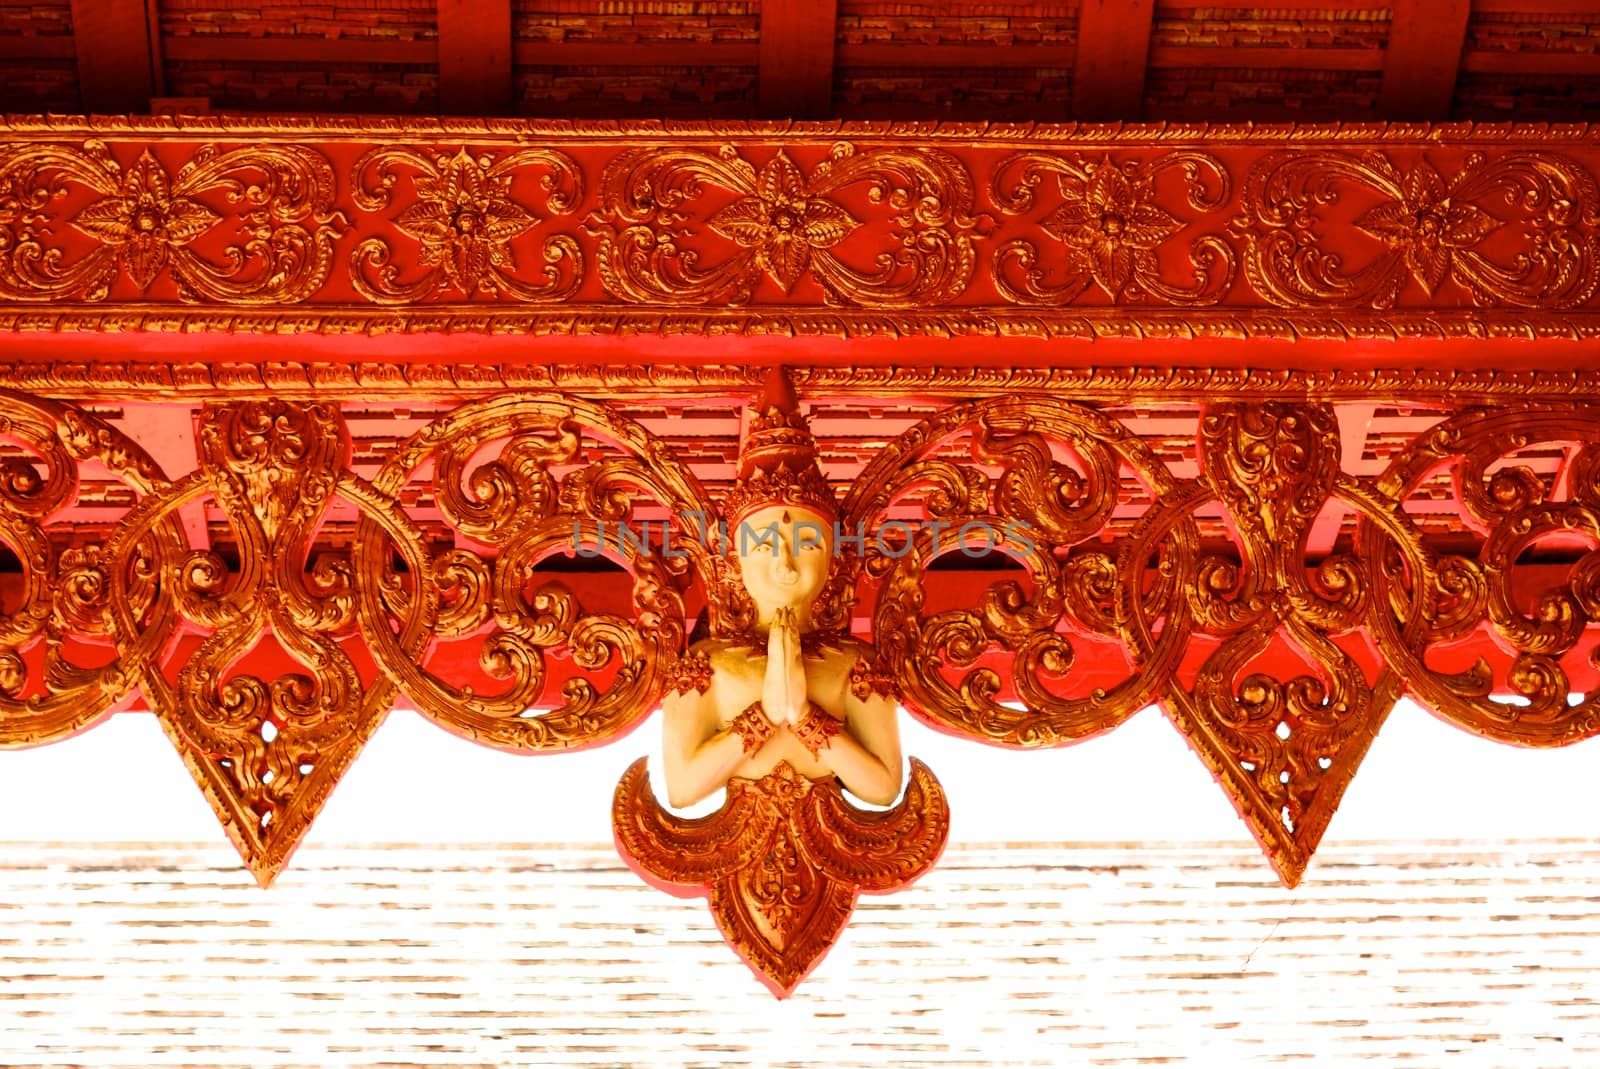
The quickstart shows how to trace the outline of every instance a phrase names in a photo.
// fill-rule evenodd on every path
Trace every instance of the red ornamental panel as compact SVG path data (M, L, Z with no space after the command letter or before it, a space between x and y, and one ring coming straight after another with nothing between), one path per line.
M394 120L186 119L67 120L13 117L0 128L0 294L9 328L140 329L198 326L336 333L426 329L573 334L614 331L905 335L1327 337L1585 334L1600 282L1596 248L1599 150L1589 130L1539 127L1191 127L598 124Z

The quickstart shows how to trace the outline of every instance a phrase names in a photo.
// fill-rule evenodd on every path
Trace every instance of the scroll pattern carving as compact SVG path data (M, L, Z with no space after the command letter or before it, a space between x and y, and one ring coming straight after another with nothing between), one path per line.
M387 146L371 149L354 165L351 196L359 209L372 213L388 209L398 182L397 167L410 168L417 199L394 219L394 226L419 245L415 260L425 271L420 277L404 283L391 242L381 237L365 237L350 256L350 280L358 294L380 304L403 304L432 298L448 289L469 300L481 294L531 302L566 300L575 292L583 277L583 255L573 235L548 235L543 242L541 280L531 283L518 278L511 241L543 222L516 199L511 185L517 176L540 173L547 211L570 214L582 198L582 173L569 154L536 148L474 158L463 148L454 155L432 155L403 147ZM375 173L376 188L366 182Z
M1014 748L1072 744L1111 729L1151 702L1162 704L1245 816L1286 882L1297 880L1385 714L1402 691L1464 729L1512 744L1555 747L1600 734L1600 660L1600 412L1587 400L1543 396L1464 408L1443 392L1416 398L1438 421L1393 451L1386 470L1347 468L1337 403L1304 394L1206 396L1182 450L1160 452L1112 411L1035 392L961 401L932 415L882 448L842 499L842 523L868 532L817 618L823 627L848 620L845 590L866 595L879 663L863 668L860 686L897 694L916 715L963 737ZM415 434L358 459L340 406L331 400L225 399L200 410L194 470L163 472L127 430L67 403L5 391L0 398L0 537L12 558L0 598L0 746L26 746L68 737L135 700L154 708L254 871L270 880L398 693L444 728L486 744L529 753L604 744L639 724L667 688L693 677L681 659L697 612L711 634L737 630L739 607L720 595L726 563L690 517L714 515L706 489L657 437L605 405L562 394L505 392L435 412ZM65 517L88 471L132 500L106 535L85 539ZM939 560L981 538L1012 559L983 589L933 583ZM607 603L562 562L578 541L627 576ZM674 550L600 538L600 523L675 522ZM1330 512L1349 517L1325 543L1312 536ZM1442 495L1459 503L1449 516L1415 510ZM915 507L924 522L896 529L889 521Z
M601 208L589 224L598 239L597 262L607 291L621 301L636 303L747 303L763 277L770 277L786 295L807 274L821 287L827 303L886 308L919 307L956 300L968 287L978 262L973 239L993 221L976 213L974 183L965 165L952 153L932 148L859 149L843 141L807 176L782 148L759 171L732 145L716 150L655 148L626 151L608 164L600 183ZM840 248L864 224L838 203L839 194L860 186L867 202L889 227L890 239L852 262ZM699 251L690 241L696 220L736 246L731 256ZM737 199L710 212L702 204L708 186L730 191Z
M396 307L411 309L407 330L607 334L622 331L765 334L1402 337L1419 333L1589 336L1600 293L1600 150L1583 133L1528 127L1463 128L1421 136L1403 129L1125 129L845 126L827 134L738 126L625 124L596 131L555 124L442 128L371 121L368 129L217 119L213 143L194 148L209 119L175 132L100 121L76 126L14 119L0 155L0 300L12 306L0 327L145 329L236 324L277 332L394 330Z
M1014 214L1032 209L1042 177L1054 173L1063 202L1039 220L1039 226L1066 248L1065 281L1052 285L1048 280L1060 253L1042 252L1033 241L1018 238L1001 246L995 254L994 283L1003 297L1018 303L1064 304L1075 300L1095 285L1115 302L1152 300L1185 307L1219 303L1232 287L1237 263L1233 247L1214 233L1194 237L1188 249L1194 283L1187 287L1164 280L1156 250L1186 227L1185 223L1155 204L1155 182L1166 170L1180 170L1188 184L1187 206L1199 214L1214 211L1226 204L1230 193L1229 174L1220 160L1207 152L1168 152L1145 162L1115 162L1108 154L1097 162L1040 153L1018 153L1000 162L995 171L993 196L1003 211ZM1011 277L1013 267L1022 274L1014 283Z
M1475 305L1570 309L1591 300L1600 281L1597 235L1600 231L1600 192L1590 171L1561 153L1515 152L1492 158L1475 151L1447 178L1423 157L1404 170L1385 153L1323 152L1273 152L1255 165L1246 184L1243 211L1235 225L1247 242L1246 265L1254 288L1270 302L1286 307L1392 308L1413 281L1433 298L1448 279L1463 288ZM1355 218L1352 226L1382 243L1381 252L1364 266L1346 270L1344 256L1326 244L1327 220L1319 218L1319 207L1368 191L1382 198ZM1501 238L1504 253L1490 253L1490 238Z
M0 147L0 297L15 301L106 300L119 273L127 275L142 294L164 273L170 274L182 301L254 306L303 302L321 290L331 268L334 238L344 220L334 208L333 170L324 154L306 145L256 145L225 150L209 144L194 150L174 176L147 146L131 165L122 166L104 141L90 140L77 145L20 143ZM238 242L202 252L202 240L231 220ZM69 228L81 237L76 256L63 238ZM86 191L95 198L74 213L68 207Z
M943 729L1001 746L1057 746L1105 732L1157 699L1230 795L1286 883L1297 882L1367 748L1399 693L1407 689L1441 716L1469 730L1523 745L1561 745L1600 734L1595 695L1569 700L1572 666L1600 664L1600 620L1593 590L1597 555L1593 481L1598 438L1591 409L1474 410L1439 423L1377 479L1342 472L1340 433L1333 406L1302 401L1220 402L1207 407L1197 429L1199 477L1178 478L1119 424L1086 407L1042 398L1004 398L954 407L906 432L860 475L843 507L848 520L885 530L885 510L916 492L931 520L945 525L945 553L961 528L1028 532L1000 544L1020 567L959 605L928 609L926 585L936 553L934 524L885 552L874 543L856 565L877 586L873 636L909 708ZM1440 554L1404 507L1424 477L1444 471L1462 487L1466 536L1483 538L1475 558ZM1562 584L1529 602L1520 561L1530 547L1560 538L1587 542ZM1486 627L1513 654L1497 675L1484 661L1453 675L1430 666L1433 653ZM1310 526L1330 506L1356 514L1360 526L1348 545L1313 552ZM1542 443L1574 450L1566 484L1517 462L1517 453ZM1130 524L1119 547L1099 539L1116 511ZM1221 511L1227 538L1201 538L1202 520ZM1106 685L1106 664L1127 666ZM1362 652L1369 639L1382 655L1377 662Z

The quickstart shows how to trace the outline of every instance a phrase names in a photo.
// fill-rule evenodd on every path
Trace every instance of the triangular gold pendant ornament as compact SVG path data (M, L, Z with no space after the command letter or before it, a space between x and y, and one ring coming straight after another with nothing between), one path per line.
M152 664L140 681L153 709L253 875L265 887L281 871L335 785L389 708L395 688L386 678L368 679L357 668L355 602L362 580L353 575L347 556L323 553L311 561L312 545L324 512L339 492L350 458L350 437L337 405L272 401L236 403L204 410L199 427L200 468L146 506L148 527L135 527L114 553L148 557L150 598L166 600L201 639L183 659L175 680ZM201 550L185 545L155 521L207 494L228 521L228 533ZM237 671L247 657L255 664L281 668L275 679ZM119 624L133 630L136 616Z
M1287 886L1296 886L1345 789L1400 690L1390 673L1371 686L1361 666L1335 639L1359 628L1370 594L1352 557L1332 553L1314 567L1307 567L1309 532L1342 484L1338 418L1330 405L1269 402L1255 405L1216 405L1202 412L1199 446L1202 480L1224 508L1236 542L1237 562L1220 547L1202 554L1188 598L1199 631L1219 641L1186 687L1175 677L1165 689L1166 710L1228 794ZM1263 657L1274 645L1288 649L1309 671L1289 679L1267 669Z
M261 887L268 887L285 868L341 777L387 714L387 704L365 703L361 712L350 717L350 731L335 739L324 739L309 746L301 731L276 729L269 719L254 731L239 731L235 747L221 753L209 750L185 731L180 718L157 712L163 726L245 864Z
M1219 715L1214 705L1178 689L1163 704L1165 713L1184 735L1250 829L1284 886L1297 887L1344 793L1396 699L1398 689L1387 675L1376 691L1368 693L1358 704L1315 723L1287 718L1254 718L1236 704L1228 715Z

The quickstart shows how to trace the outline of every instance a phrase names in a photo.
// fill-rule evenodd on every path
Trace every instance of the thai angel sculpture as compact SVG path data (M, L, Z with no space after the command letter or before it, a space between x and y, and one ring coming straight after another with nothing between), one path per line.
M909 786L905 786L893 683L878 669L874 649L842 629L820 629L815 611L838 561L838 511L788 376L779 368L770 377L741 448L736 482L723 503L720 532L728 566L723 582L740 585L754 621L743 633L698 641L678 662L663 704L664 777L671 806L688 807L725 788L724 804L709 817L685 818L660 807L651 793L643 758L628 770L618 787L612 815L621 854L648 882L678 895L705 895L726 939L776 995L785 996L815 967L847 922L859 892L885 893L904 886L932 868L948 836L948 813L943 792L927 767L912 759ZM848 800L846 793L873 807L865 810Z

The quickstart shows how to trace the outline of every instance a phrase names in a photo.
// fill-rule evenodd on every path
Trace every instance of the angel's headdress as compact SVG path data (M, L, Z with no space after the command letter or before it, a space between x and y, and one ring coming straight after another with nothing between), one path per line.
M805 507L833 520L838 514L834 495L818 465L816 447L786 368L775 366L767 376L761 398L757 401L740 451L735 483L724 498L724 518L731 527L758 509L777 504Z

